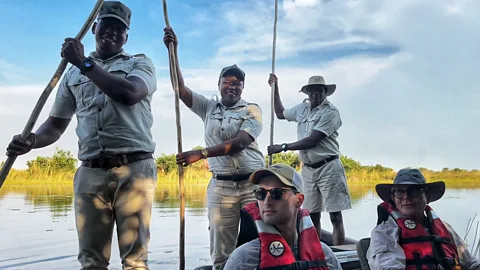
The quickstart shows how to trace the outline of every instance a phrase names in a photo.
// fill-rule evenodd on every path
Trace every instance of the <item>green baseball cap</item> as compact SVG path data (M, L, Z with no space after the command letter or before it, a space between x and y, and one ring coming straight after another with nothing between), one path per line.
M294 188L301 193L304 193L303 186L303 179L301 175L292 167L286 164L274 164L267 168L258 169L251 174L249 178L250 182L254 184L259 184L262 178L268 175L273 175L280 181L287 186Z
M229 73L235 75L239 80L244 81L245 79L245 72L241 69L235 64L234 65L228 66L223 68L220 73L219 78L219 79L225 75L227 73Z
M105 1L102 6L98 16L98 19L107 18L114 18L119 20L126 25L129 30L130 24L131 14L132 14L131 10L124 4L119 1Z

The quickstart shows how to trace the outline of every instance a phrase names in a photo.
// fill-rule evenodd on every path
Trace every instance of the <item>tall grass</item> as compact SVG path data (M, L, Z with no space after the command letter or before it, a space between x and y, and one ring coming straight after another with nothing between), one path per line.
M475 222L475 220L477 216L477 214L475 214L473 218L468 220L466 232L463 240L466 242L467 238L470 235L471 231L474 236L473 241L471 246L467 242L466 244L469 248L470 252L473 256L479 258L480 260L480 234L479 236L480 231L479 229L480 225L480 221ZM472 232L472 228L476 229Z
M71 170L62 170L40 169L34 167L27 170L22 170L12 169L7 178L5 184L24 185L33 184L48 183L53 184L72 183L75 171ZM446 182L449 187L454 187L475 188L480 186L480 171L473 170L471 171L460 171L456 172L452 171L440 172L428 171L422 171L428 182L442 180ZM370 169L359 169L361 170L347 171L347 181L352 182L371 183L388 182L392 182L396 173L393 171L378 171ZM187 167L184 172L184 179L187 184L207 184L211 177L211 172L206 168L189 168ZM163 182L176 183L178 179L177 169L175 168L167 172L163 172L162 170L158 170L158 178Z

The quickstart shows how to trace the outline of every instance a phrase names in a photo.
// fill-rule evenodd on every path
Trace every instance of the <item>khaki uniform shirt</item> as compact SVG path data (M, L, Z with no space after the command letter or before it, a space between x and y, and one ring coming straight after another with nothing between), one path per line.
M398 242L399 238L399 228L392 216L390 216L387 220L374 228L371 234L370 246L366 254L369 265L371 269L378 269L401 270L405 269L406 263L406 259L405 254ZM459 255L459 264L463 270L473 270L480 266L480 260L472 256L462 239L448 223L443 222L447 229L452 235L455 243L457 247L457 251Z
M79 69L74 66L69 69L60 83L50 115L57 118L70 119L76 114L78 122L76 133L79 139L78 143L79 149L78 156L79 160L87 160L105 156L129 153L141 151L146 152L154 152L155 144L152 138L151 129L153 122L151 107L152 96L157 88L155 67L150 59L144 55L132 56L123 51L107 60L95 59L93 51L89 56L98 66L111 73L126 78L135 76L143 80L148 88L148 95L140 102L132 106L126 106L114 101L107 96L87 77L81 74Z
M299 157L304 163L311 164L322 161L328 157L341 154L339 150L339 145L337 141L338 134L338 130L342 124L341 118L338 109L326 99L322 103L312 110L310 108L310 103L305 102L297 105L292 108L283 110L283 113L286 120L290 122L297 122L297 137L299 141L310 136L313 130L319 131L328 136L319 142L312 148L303 150L299 150Z
M208 159L209 166L211 171L217 174L229 175L236 174L244 174L252 172L257 169L265 167L265 160L262 153L259 149L257 139L263 129L262 112L259 106L241 99L233 106L229 108L225 107L222 103L213 99L209 99L197 93L192 91L193 104L190 109L202 119L204 123L205 133L204 137L205 139L206 147L211 147L222 143L228 140L235 138L239 131L246 131L254 140L251 144L237 154L224 156L210 157Z

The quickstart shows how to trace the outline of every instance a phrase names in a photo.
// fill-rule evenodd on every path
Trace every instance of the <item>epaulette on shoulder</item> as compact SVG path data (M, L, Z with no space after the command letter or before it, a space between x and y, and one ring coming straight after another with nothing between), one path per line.
M137 54L133 55L133 58L147 58L147 56L145 54L141 53L139 54Z
M71 65L67 71L68 72L69 72L73 69L77 67L73 65Z

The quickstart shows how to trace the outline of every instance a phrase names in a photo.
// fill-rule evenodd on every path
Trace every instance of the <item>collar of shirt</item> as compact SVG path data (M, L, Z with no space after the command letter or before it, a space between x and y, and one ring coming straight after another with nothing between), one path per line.
M314 108L311 108L311 103L307 102L309 103L305 103L307 104L307 108L310 109L312 110L310 111L314 111L319 109L329 102L327 98L325 98L319 105Z
M245 100L241 99L237 102L237 103L230 107L226 107L221 101L218 102L216 107L213 113L221 111L220 110L220 109L227 110L231 110L236 108L243 107L247 106L248 104Z
M130 58L131 56L130 54L126 53L124 49L123 48L120 52L107 59L104 60L96 57L96 52L94 51L89 54L89 58L90 58L94 60L99 61L103 63L105 63L115 59L121 56L127 57Z

